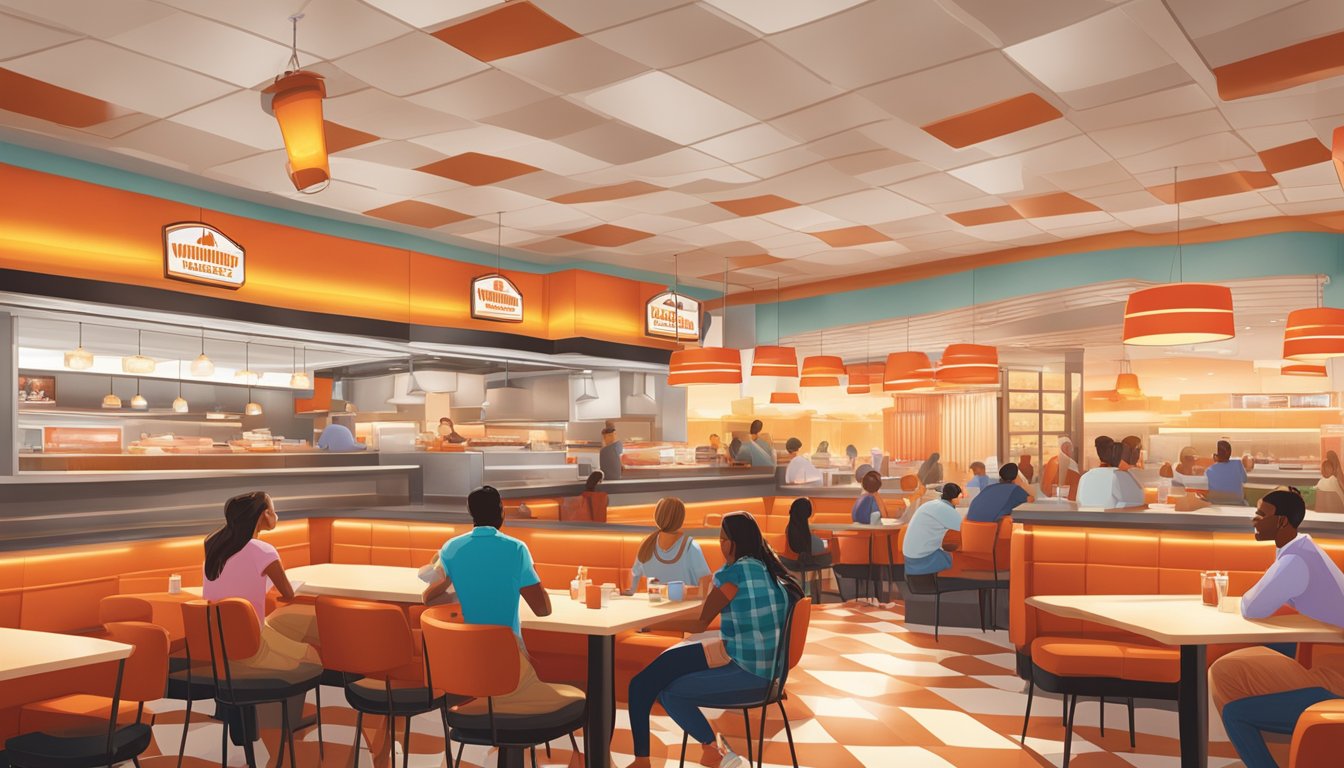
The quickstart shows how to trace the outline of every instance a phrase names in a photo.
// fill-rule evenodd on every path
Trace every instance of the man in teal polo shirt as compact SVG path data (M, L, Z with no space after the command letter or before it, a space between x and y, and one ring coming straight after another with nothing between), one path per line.
M524 543L500 532L504 517L500 493L492 487L483 485L468 496L468 506L474 525L472 532L448 540L440 550L434 569L436 578L423 592L423 601L429 604L444 594L450 585L454 586L466 624L507 626L515 633L521 655L519 686L514 692L494 699L494 711L516 714L535 714L554 711L584 698L583 692L571 686L546 683L538 678L528 658L521 636L518 599L524 599L537 617L551 614L549 595L542 586L529 551ZM476 704L484 711L485 701L463 705L466 711Z

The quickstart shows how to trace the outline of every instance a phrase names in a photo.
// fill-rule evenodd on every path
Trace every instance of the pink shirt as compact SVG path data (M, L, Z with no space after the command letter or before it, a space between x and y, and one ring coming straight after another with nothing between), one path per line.
M253 538L240 550L228 559L217 580L205 578L203 585L203 596L208 602L237 597L247 599L254 607L260 623L264 623L265 613L265 597L269 587L269 579L263 572L271 563L279 561L278 551L270 544Z

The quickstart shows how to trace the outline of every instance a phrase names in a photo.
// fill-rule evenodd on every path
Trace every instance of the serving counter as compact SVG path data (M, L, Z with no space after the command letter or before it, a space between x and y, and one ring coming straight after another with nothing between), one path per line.
M1030 526L1054 526L1076 528L1132 529L1154 531L1196 531L1244 533L1251 537L1254 508L1243 506L1213 506L1198 510L1185 512L1159 508L1131 508L1109 509L1097 507L1082 507L1072 502L1043 501L1020 505L1013 510L1013 522ZM1308 533L1344 537L1344 516L1309 511L1300 530Z

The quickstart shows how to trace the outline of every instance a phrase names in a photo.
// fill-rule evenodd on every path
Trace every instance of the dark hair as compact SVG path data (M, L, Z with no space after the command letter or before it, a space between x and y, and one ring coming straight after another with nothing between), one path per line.
M1095 449L1099 460L1103 466L1114 467L1119 465L1115 458L1115 441L1108 436L1103 435L1097 437L1094 442Z
M791 600L801 599L803 595L801 587L780 561L777 555L765 540L755 519L750 513L743 511L735 511L724 515L721 525L724 532L733 544L734 561L744 558L753 558L763 563L771 575L789 594Z
M790 548L798 555L805 555L811 553L811 532L807 521L813 513L813 505L809 498L801 497L793 501L789 510L789 521L786 528L786 539Z
M439 424L446 422L451 425L453 422L451 418L447 417L441 417L439 420Z
M1305 517L1306 510L1305 503L1300 493L1293 490L1274 490L1264 496L1263 501L1274 507L1275 514L1286 518L1294 528L1300 527Z
M942 488L941 495L942 500L951 502L962 494L962 489L958 484L949 482L944 484Z
M873 470L864 474L861 480L861 485L864 491L871 493L876 493L882 487L882 478L879 472Z
M1133 466L1137 466L1142 453L1142 438L1132 435L1124 437L1120 443L1121 459Z
M604 478L604 473L600 470L596 470L589 475L585 483L585 491L591 492L596 490L598 484L602 482Z
M259 520L268 507L268 495L261 490L231 497L225 504L225 524L205 538L204 542L205 558L205 577L212 581L219 578L228 560L242 549L253 537Z
M502 501L499 491L490 485L484 485L470 492L467 498L467 503L474 525L500 527L503 522L503 510Z
M802 441L796 437L790 437L786 442L785 447L787 452L791 453L799 451L802 447Z
M713 438L720 437L717 433L711 433L709 436L709 438Z
M982 470L986 468L984 462L978 461L974 461L968 466L973 470L978 468Z
M736 435L729 443L728 450L729 458L735 460L737 459L738 454L741 450L743 443Z
M1017 463L1009 462L1004 464L999 468L998 473L1001 482L1012 482L1018 478L1019 470Z
M1216 450L1215 455L1219 457L1219 461L1224 461L1228 460L1220 457L1227 456L1230 460L1232 449L1232 447L1229 441L1225 440L1218 440L1216 446Z
M857 449L852 443L846 446L845 453L847 457L856 458L858 454Z
M752 421L749 427L749 434L754 435L759 434L763 428L763 422L758 419Z

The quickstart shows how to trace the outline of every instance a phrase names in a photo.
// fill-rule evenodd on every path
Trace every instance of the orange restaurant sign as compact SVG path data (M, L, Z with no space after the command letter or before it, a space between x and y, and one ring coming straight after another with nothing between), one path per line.
M179 222L163 227L164 263L164 275L169 278L231 289L239 289L245 282L244 248L216 229L202 222Z
M698 340L700 336L700 302L696 300L667 291L663 291L650 299L646 304L645 331L648 336L679 340Z
M501 274L491 274L475 278L472 282L471 305L471 314L473 318L505 322L523 322L523 296L511 280Z

